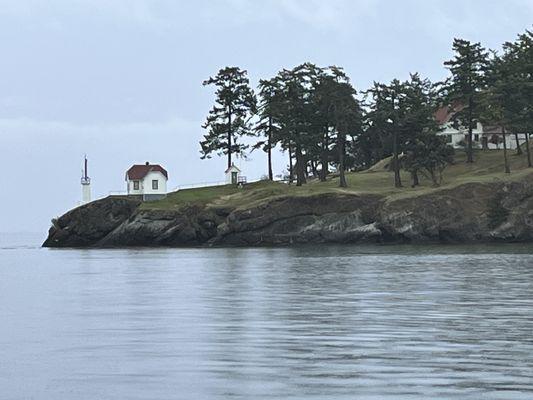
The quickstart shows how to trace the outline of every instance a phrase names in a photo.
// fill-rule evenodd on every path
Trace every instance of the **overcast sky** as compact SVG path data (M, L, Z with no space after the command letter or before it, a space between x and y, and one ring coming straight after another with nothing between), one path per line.
M533 17L533 0L434 0L403 1L367 0L178 0L0 0L0 168L1 172L0 231L46 231L52 218L74 206L81 198L79 179L84 152L89 155L94 197L125 189L124 173L131 164L147 161L164 165L170 173L170 189L183 184L223 180L224 159L200 160L198 142L203 133L201 125L213 101L213 91L200 83L226 65L247 69L254 86L260 78L269 78L282 68L308 61L324 66L335 64L345 68L357 89L366 89L374 81L388 81L396 77L404 79L413 71L438 81L447 75L441 63L451 56L451 43L454 36L481 42L487 47L495 49L532 25ZM250 159L240 164L250 180L267 172L264 153L253 153ZM286 165L280 154L276 160L275 173L280 173Z

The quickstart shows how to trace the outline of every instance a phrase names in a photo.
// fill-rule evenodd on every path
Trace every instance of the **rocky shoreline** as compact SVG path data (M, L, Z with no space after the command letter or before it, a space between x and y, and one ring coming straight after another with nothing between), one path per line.
M194 246L238 246L283 245L313 243L469 243L492 242L533 242L533 184L529 175L516 182L465 183L454 187L428 191L414 196L395 197L372 194L349 194L337 192L305 196L290 196L274 197L254 206L235 208L209 204L205 205L191 204L170 210L150 209L141 206L140 201L123 197L110 197L76 208L54 221L43 247L110 247L155 246L181 247Z

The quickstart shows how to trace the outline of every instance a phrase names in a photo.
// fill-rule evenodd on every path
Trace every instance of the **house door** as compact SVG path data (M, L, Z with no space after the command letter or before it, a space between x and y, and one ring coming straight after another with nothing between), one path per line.
M486 136L482 136L482 148L483 150L487 150L488 148L488 138Z
M232 172L231 175L231 183L233 184L237 184L238 178L238 173L236 172Z

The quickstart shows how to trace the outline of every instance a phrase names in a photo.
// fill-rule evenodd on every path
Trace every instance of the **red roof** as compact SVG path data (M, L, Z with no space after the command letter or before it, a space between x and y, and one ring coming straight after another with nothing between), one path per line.
M128 170L126 174L126 178L130 180L142 180L148 173L154 171L162 173L168 180L168 174L166 170L161 166L157 164L149 164L147 163L143 165L134 165Z
M438 123L442 125L445 124L450 121L450 120L456 112L460 111L465 107L461 104L456 103L456 104L452 106L448 106L446 105L441 107L436 111L434 115L435 119Z

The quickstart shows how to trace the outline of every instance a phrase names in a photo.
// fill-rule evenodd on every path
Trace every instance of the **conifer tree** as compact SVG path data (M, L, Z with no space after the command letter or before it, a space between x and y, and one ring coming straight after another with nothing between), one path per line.
M419 152L421 143L430 143L435 146L439 143L425 137L428 135L436 135L440 128L434 117L434 113L437 106L437 93L433 84L427 79L422 79L418 73L410 74L410 79L404 82L402 87L405 92L403 106L405 109L402 113L404 117L404 121L402 121L402 150L405 154L404 161L407 170L411 173L412 179L412 186L417 186L419 182L417 162L413 162L415 158L425 157L424 153Z
M375 82L373 86L365 94L371 98L369 105L368 122L375 133L382 136L382 141L387 144L388 149L382 154L385 156L392 154L392 159L391 166L394 173L394 181L395 187L402 187L400 172L399 154L401 151L400 145L403 114L404 110L403 105L404 90L400 81L395 79L388 85Z
M345 175L346 167L346 147L347 137L353 137L359 135L362 129L362 114L360 106L355 96L356 92L343 70L337 67L330 67L323 77L323 86L328 87L324 94L325 98L321 99L327 106L325 109L328 113L327 119L334 135L327 137L335 140L336 156L339 174L339 187L347 187L347 183Z
M503 53L501 57L502 61L506 66L508 74L508 85L513 97L507 100L513 102L514 124L514 131L523 133L525 137L528 166L532 167L531 153L529 143L529 137L533 130L533 33L527 30L525 33L518 35L517 41L511 42L507 42L503 44Z
M202 127L208 131L204 136L204 140L200 142L202 159L209 158L213 152L219 155L226 155L228 168L232 166L232 154L240 155L248 147L238 141L242 136L251 135L250 118L255 113L256 105L256 98L249 84L247 72L236 67L227 67L220 70L215 77L211 77L203 82L203 86L212 85L216 86L216 103L209 113L205 123Z
M434 133L429 132L415 138L409 147L409 151L406 155L404 162L408 170L415 170L421 172L432 180L434 186L439 186L442 181L442 174L445 168L453 162L454 149L450 146L446 144L445 138Z
M278 121L281 103L279 86L276 79L260 80L259 87L258 120L255 127L255 132L263 138L255 144L254 148L261 148L267 153L268 169L268 176L269 180L273 180L272 163L272 150L278 140L278 136L279 128Z
M484 48L478 43L472 43L466 40L460 39L454 39L452 48L455 53L455 57L451 60L445 62L444 65L450 70L451 76L447 82L446 87L448 94L448 104L454 112L453 120L456 127L462 126L466 128L468 132L467 137L467 163L473 163L473 150L472 131L476 125L482 112L482 106L481 102L482 90L486 87L485 73L487 69L488 61L488 54Z
M280 106L279 120L280 124L280 133L283 137L284 146L288 147L291 162L293 153L296 161L295 167L297 186L306 183L306 171L311 149L317 143L317 127L314 123L316 112L316 103L313 96L317 83L319 69L314 64L306 63L289 70L284 70L279 73L276 79L278 85Z
M484 94L484 105L485 109L481 119L495 124L501 129L504 153L504 169L505 173L510 173L507 150L507 133L516 123L516 119L518 115L514 109L516 106L515 95L512 80L510 65L501 58L497 56L492 59L490 71L487 75L488 88Z

